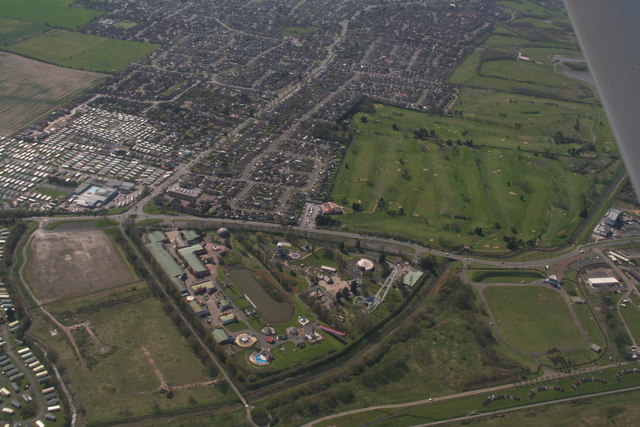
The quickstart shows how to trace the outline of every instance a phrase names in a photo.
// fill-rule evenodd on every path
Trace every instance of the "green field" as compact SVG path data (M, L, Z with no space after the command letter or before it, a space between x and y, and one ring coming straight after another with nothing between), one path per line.
M550 381L541 384L561 387L564 391L551 390L539 392L532 398L528 398L528 393L535 386L531 385L510 388L485 394L462 398L438 401L412 407L392 409L381 409L364 412L359 414L341 417L317 424L319 426L331 426L374 425L391 427L417 425L477 413L516 407L527 404L545 402L563 398L581 396L588 394L640 385L640 375L627 375L618 382L613 379L618 368L595 373L592 376L606 380L607 384L594 382L583 384L573 391L571 385L575 380L586 376L578 375L558 380ZM520 424L522 420L527 425L608 425L612 423L597 422L603 418L579 418L591 422L580 423L569 416L564 416L560 422L551 416L545 416L546 411L555 411L553 407L545 407L513 415L507 415L508 424L501 416L487 418L472 422L482 424L487 421L489 425L509 425ZM607 414L609 419L624 412L623 408L617 407L612 403L617 401L633 407L632 399L626 398L626 392L607 397L601 397L559 406L558 408L577 408L576 412L572 411L568 414L580 414L580 408L585 408L593 414ZM492 394L506 394L519 397L520 401L508 399L494 401L484 408L480 401ZM526 419L534 414L539 414L541 419L536 419L537 423L533 423ZM589 406L591 402L598 402L598 408ZM600 406L601 399L605 399L605 407ZM622 417L618 420L625 420L629 417ZM640 392L634 392L635 397Z
M353 117L352 126L355 136L340 168L331 193L332 200L346 208L346 215L337 218L345 229L409 239L435 246L453 248L465 245L477 251L496 252L528 246L561 247L588 213L620 165L612 132L592 88L583 82L564 76L553 62L554 55L581 58L566 16L560 11L523 0L500 3L529 14L497 27L487 40L454 70L449 82L462 86L449 116L419 113L375 104L375 112L359 113ZM532 61L516 60L518 52L531 56ZM430 132L427 137L415 134L421 128Z
M42 24L35 23L7 18L0 16L0 45L9 45L19 40L44 31L47 27Z
M153 52L159 45L155 44L113 39L59 29L55 29L4 48L5 50L47 62L67 67L92 71L109 72L121 71L134 62Z
M560 112L564 106L559 104L547 105L542 101L516 95L494 94L490 102L478 93L465 95L464 105L469 111L469 118L447 117L405 110L376 104L376 114L367 114L367 123L361 121L362 113L356 115L357 134L348 151L337 175L331 195L335 202L347 207L346 215L338 218L348 230L377 232L445 246L467 245L480 250L505 249L503 237L516 231L517 237L525 242L531 240L542 246L559 246L582 220L578 215L582 194L591 188L593 178L567 169L577 159L556 155L550 156L547 151L560 149L549 141L551 129L565 130L566 123L560 126L561 115L585 113L582 105L574 112ZM516 118L501 117L505 96L514 102ZM436 132L437 138L417 139L413 133L421 128ZM527 107L538 111L533 121L516 111ZM362 212L353 212L349 208L355 203L360 203ZM473 139L473 146L464 145L468 139ZM524 123L520 128L512 125L516 121ZM482 229L482 236L475 231L478 226Z
M475 282L490 283L513 283L528 282L545 278L545 276L542 272L533 270L479 270L470 272L470 280Z
M73 0L0 0L0 15L11 18L43 24L54 27L61 27L71 29L75 29L88 23L104 12L72 6Z
M296 36L312 34L319 29L319 26L309 25L307 26L286 26L281 28L281 34L287 36Z
M217 386L198 385L211 379L206 368L194 354L187 342L164 312L160 303L153 297L145 284L94 297L78 299L48 306L49 310L66 325L88 322L99 343L95 342L83 328L75 329L73 333L82 355L89 369L89 375L83 374L63 335L50 336L51 325L40 323L35 333L46 341L58 353L68 375L79 403L86 409L86 423L112 422L118 419L145 414L151 415L186 407L209 406L222 402L227 399ZM170 399L158 392L162 379L175 390L175 395ZM182 387L193 383L193 388Z
M565 303L559 293L549 288L543 287L501 287L488 287L483 290L485 296L497 322L497 327L505 340L511 345L524 352L531 353L543 353L553 348L559 349L582 346L582 339L575 323Z

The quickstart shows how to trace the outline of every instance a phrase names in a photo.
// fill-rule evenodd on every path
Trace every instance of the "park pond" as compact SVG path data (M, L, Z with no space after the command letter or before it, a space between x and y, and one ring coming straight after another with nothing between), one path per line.
M245 268L227 270L227 275L242 293L246 294L257 307L258 312L266 321L274 323L288 320L293 314L293 308L291 304L285 300L281 302L276 301L263 287L256 277L258 273ZM271 284L266 285L271 287Z
M575 79L580 80L588 84L595 89L595 82L591 73L588 69L583 70L573 69L569 69L563 66L561 73L566 76ZM585 61L581 59L576 58L572 58L559 55L555 55L551 58L554 64L571 62L572 63L584 63Z

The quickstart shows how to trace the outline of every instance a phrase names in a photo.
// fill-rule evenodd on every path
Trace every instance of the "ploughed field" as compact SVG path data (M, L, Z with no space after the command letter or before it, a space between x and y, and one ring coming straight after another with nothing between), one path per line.
M67 102L84 90L98 83L104 76L98 73L70 69L44 63L9 53L0 52L0 106L0 135L10 135L55 108Z

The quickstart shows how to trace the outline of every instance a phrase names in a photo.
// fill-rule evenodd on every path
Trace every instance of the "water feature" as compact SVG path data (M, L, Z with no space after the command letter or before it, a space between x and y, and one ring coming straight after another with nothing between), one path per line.
M287 320L293 315L293 308L290 303L286 301L280 302L275 301L263 288L255 277L255 272L245 268L233 269L227 271L227 275L240 291L248 296L256 306L262 317L269 322L275 322Z
M586 70L579 70L567 69L563 67L561 69L561 73L566 76L575 79L582 81L588 84L595 89L595 82L591 73L588 69ZM572 58L559 55L555 55L551 58L555 64L562 62L567 62L582 63L586 62L582 59Z

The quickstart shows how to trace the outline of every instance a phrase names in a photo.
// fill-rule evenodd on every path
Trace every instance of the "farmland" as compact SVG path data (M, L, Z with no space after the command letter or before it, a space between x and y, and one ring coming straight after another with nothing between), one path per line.
M4 52L0 52L0 67L3 71L0 77L0 135L8 135L19 130L23 127L57 107L63 104L104 79L102 74L68 69L47 64Z
M68 224L51 231L37 230L30 245L31 255L28 267L28 278L36 295L45 303L92 293L134 282L138 280L130 268L121 258L114 244L106 234L93 228L90 224ZM61 270L60 265L66 266ZM73 227L71 233L69 226Z
M102 14L102 12L78 7L70 7L73 2L72 0L0 0L0 16L8 17L56 27L61 27L71 29L75 29L89 22Z
M549 288L533 286L525 287L509 287L486 287L483 291L495 319L497 328L506 342L521 351L529 353L543 353L553 348L564 348L584 346L580 333L565 303L559 293Z
M7 45L21 39L43 31L46 29L46 25L41 24L18 20L7 18L0 16L0 45Z
M157 44L145 43L113 39L59 29L55 29L5 47L4 49L25 56L58 65L85 70L103 72L113 72L120 71L126 68L132 63L144 57L154 51L158 46Z

